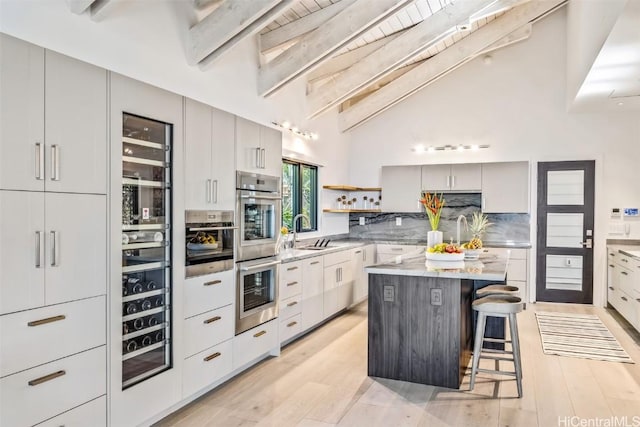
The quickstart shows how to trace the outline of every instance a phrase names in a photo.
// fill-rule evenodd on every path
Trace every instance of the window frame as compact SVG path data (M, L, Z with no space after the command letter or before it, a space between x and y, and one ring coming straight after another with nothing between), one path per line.
M289 159L283 158L283 165L287 164L295 166L296 172L292 184L292 216L294 219L297 214L302 213L303 197L303 171L305 167L315 171L312 180L311 186L312 190L311 205L309 218L310 222L309 227L305 227L306 221L302 219L294 224L297 233L315 232L318 231L318 206L319 198L318 175L318 166L307 163ZM284 215L282 215L281 225L284 225ZM282 182L284 186L284 180ZM283 211L284 214L284 206Z

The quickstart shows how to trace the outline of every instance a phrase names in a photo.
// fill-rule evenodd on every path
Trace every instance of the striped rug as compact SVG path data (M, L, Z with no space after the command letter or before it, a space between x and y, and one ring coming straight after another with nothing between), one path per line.
M586 314L574 314L547 312L535 312L541 337L544 353L564 356L625 363L634 363L612 334L596 315Z

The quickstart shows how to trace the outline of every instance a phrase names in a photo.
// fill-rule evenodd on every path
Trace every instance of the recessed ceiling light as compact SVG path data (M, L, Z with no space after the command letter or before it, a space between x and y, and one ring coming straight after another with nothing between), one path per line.
M285 120L286 121L282 122L281 126L285 128L290 128L291 124L290 122Z
M460 145L457 147L457 151L462 151L464 150L464 146Z
M471 150L476 151L480 148L479 147L478 145L472 145L471 148Z
M617 103L618 106L623 106L624 104L624 103L620 101L620 102Z

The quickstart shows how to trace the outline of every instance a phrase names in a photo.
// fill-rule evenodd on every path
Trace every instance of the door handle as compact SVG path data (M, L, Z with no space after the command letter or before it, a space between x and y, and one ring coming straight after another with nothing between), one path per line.
M213 203L218 203L218 180L213 180Z
M51 261L50 265L53 267L56 267L58 262L57 258L57 238L58 232L56 231L50 231L51 243Z
M256 150L256 156L255 160L256 168L261 168L261 155L260 148L258 147L254 149Z
M261 168L264 169L265 169L266 165L266 149L261 149Z
M587 238L584 242L580 242L580 243L584 248L591 249L592 247L592 240L591 238Z
M454 188L455 186L455 176L452 175L451 178L451 188Z
M450 188L450 178L452 178L448 175L447 177L446 186L448 188Z
M59 152L59 147L56 143L51 146L51 155L52 153L51 161L51 165L52 173L51 180L54 181L59 181L59 169L60 165Z
M35 265L36 269L41 267L41 234L40 230L35 232L36 238L35 244L36 248L35 250L36 252Z
M211 186L212 188L212 183L211 179L207 179L206 182L206 195L207 203L211 203L212 199L212 193Z
M37 180L44 180L44 164L43 160L44 156L44 145L40 142L36 142L35 145L36 150L35 153L35 159L36 165L35 176Z

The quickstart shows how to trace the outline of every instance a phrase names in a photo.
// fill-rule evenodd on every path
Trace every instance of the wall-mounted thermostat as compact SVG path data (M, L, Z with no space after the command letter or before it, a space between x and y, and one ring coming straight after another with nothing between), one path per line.
M624 216L634 217L639 215L639 209L637 208L624 208Z
M614 219L616 218L620 218L621 216L620 208L612 208L611 210L610 217Z

